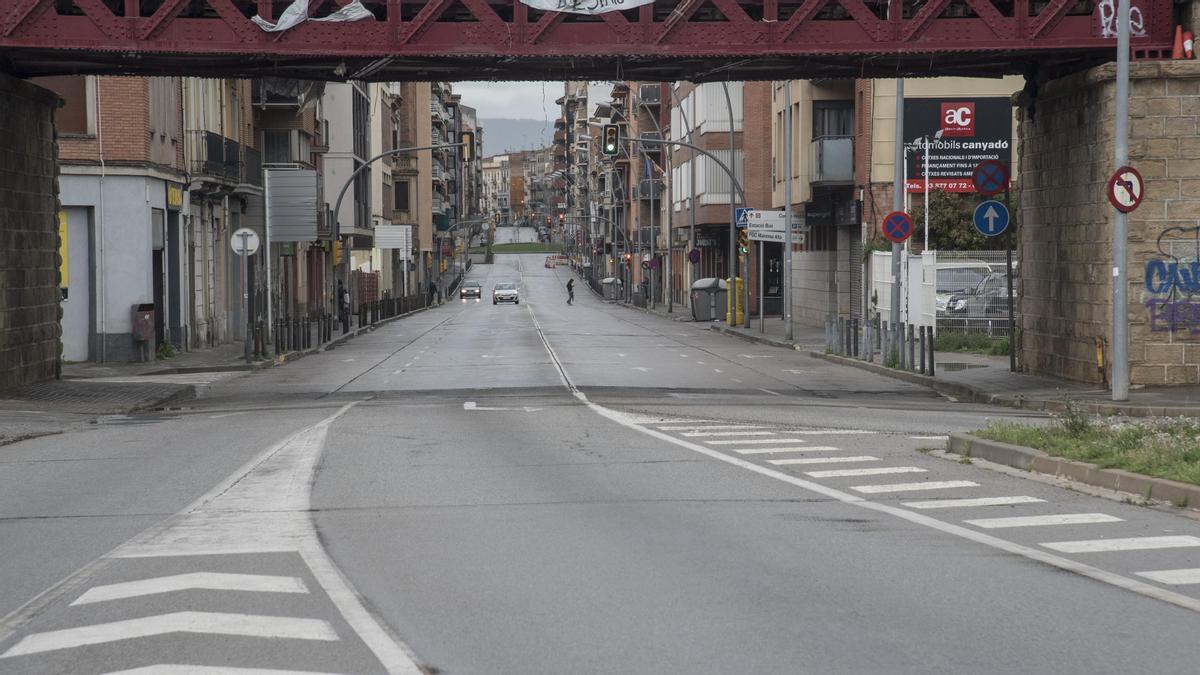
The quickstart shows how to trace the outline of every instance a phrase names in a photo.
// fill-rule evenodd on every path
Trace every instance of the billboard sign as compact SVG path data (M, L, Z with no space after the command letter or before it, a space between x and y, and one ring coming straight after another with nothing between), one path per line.
M990 160L1000 162L1011 171L1013 130L1012 125L1012 105L1009 97L906 98L904 104L904 136L906 147L906 192L923 192L925 188L925 139L929 139L929 189L965 193L975 191L971 173L982 162ZM941 138L934 138L940 132Z

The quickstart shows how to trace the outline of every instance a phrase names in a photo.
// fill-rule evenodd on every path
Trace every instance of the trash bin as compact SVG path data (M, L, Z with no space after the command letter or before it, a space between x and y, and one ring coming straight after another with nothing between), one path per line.
M601 283L603 287L603 296L605 300L614 301L618 299L620 290L618 284L620 283L618 279L614 277L609 277L602 280Z
M703 278L694 282L691 287L691 303L693 319L697 321L710 321L718 319L725 307L728 285L724 279L712 278Z

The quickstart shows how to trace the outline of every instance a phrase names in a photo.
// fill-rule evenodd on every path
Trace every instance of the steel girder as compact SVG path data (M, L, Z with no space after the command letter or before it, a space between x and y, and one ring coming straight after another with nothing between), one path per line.
M274 18L290 3L267 0L0 0L0 67L24 76L72 72L233 76L277 75L318 79L430 80L479 79L760 79L954 74L993 75L1027 71L1032 67L1069 70L1112 58L1116 40L1110 34L1113 0L660 0L651 5L594 16L536 11L516 0L365 0L375 19L340 24L307 22L281 34L261 31L248 17ZM1133 0L1141 20L1134 51L1169 53L1173 38L1172 0ZM332 0L312 0L314 17L338 9ZM618 4L621 0L582 0Z

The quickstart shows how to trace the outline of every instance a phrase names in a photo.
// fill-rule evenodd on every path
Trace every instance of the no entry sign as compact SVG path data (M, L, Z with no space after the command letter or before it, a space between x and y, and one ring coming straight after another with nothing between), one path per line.
M902 243L912 235L913 229L913 223L910 217L906 213L899 211L888 213L884 218L882 224L883 234L887 239L895 243Z
M1123 166L1116 171L1108 181L1107 190L1107 195L1110 202L1119 212L1128 213L1136 209L1140 204L1144 196L1144 180L1137 170L1129 166Z

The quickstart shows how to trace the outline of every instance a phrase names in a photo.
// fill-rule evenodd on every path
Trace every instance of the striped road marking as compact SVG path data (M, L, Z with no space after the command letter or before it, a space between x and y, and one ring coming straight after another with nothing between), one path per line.
M1050 542L1039 544L1049 549L1067 553L1088 553L1196 547L1200 547L1200 538L1193 536L1153 536L1147 537Z
M758 444L777 444L800 443L805 443L804 439L794 438L764 439L758 439L724 440L715 440L703 441L709 445L735 445Z
M849 469L806 472L806 475L815 478L844 477L879 475L914 473L924 473L928 470L917 467L878 467L877 468Z
M1122 522L1121 518L1101 513L1081 513L1077 514L1067 514L1032 516L1007 517L966 520L965 523L986 529L1044 526L1088 524Z
M796 452L820 452L837 451L841 448L830 446L797 446L795 447L757 448L735 449L733 451L741 455L770 454Z
M960 480L950 481L932 481L916 483L869 485L851 486L851 490L867 494L877 494L897 492L917 491L971 487L976 487L980 485L972 481Z
M688 425L672 425L658 426L658 429L666 431L690 431L713 430L740 430L761 429L765 427L758 425L718 424L710 425L704 422Z
M871 456L853 456L849 457L812 457L768 460L768 463L781 466L790 465L817 464L842 463L867 462L879 461L879 458Z
M720 437L743 436L771 436L776 434L771 431L757 431L745 430L743 431L707 431L687 432L680 434L685 437Z
M1162 570L1158 571L1136 572L1137 575L1160 583L1172 585L1200 584L1200 568L1191 568L1188 569Z
M250 668L241 668L222 666L216 667L185 664L156 664L149 666L111 672L107 675L330 675L332 674L308 671Z
M1042 503L1046 500L1027 496L1012 496L1008 497L976 498L918 501L900 504L910 508L921 509L967 508L972 507Z
M207 573L190 573L98 586L90 589L71 604L73 606L188 590L206 590L285 593L308 593L308 589L302 580L296 577L249 574Z

